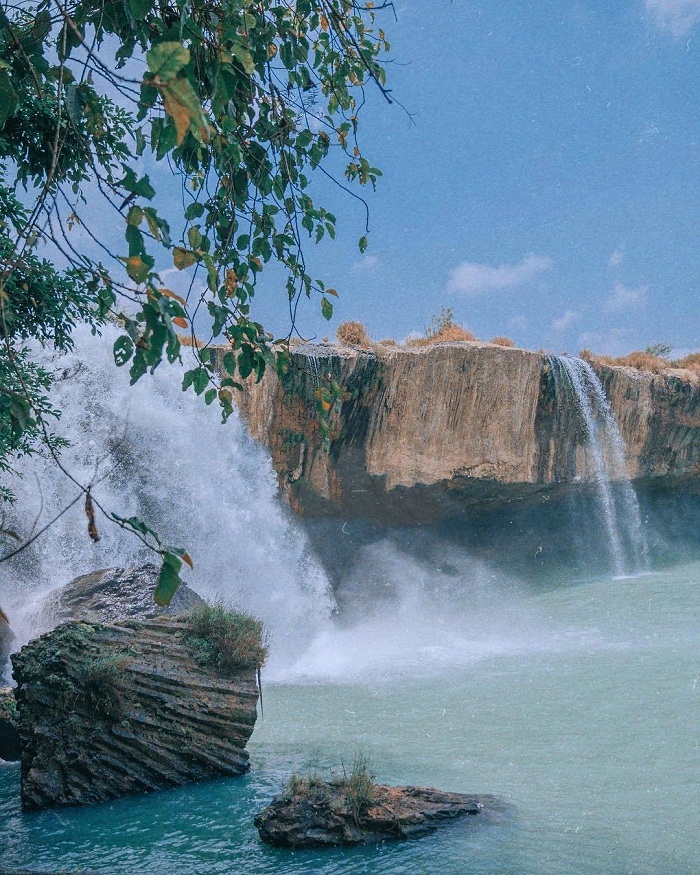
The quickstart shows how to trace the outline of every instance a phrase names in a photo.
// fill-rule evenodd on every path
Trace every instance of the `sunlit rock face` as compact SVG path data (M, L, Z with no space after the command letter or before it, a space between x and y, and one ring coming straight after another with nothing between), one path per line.
M250 383L239 402L253 436L268 446L282 487L294 508L303 513L386 518L399 522L423 522L451 515L463 508L491 505L562 490L569 484L591 483L596 477L580 406L558 381L549 355L479 343L442 344L409 349L381 348L377 353L330 345L297 347L288 374L279 377L269 369L259 384ZM604 366L597 369L626 447L626 474L639 483L680 482L697 479L700 472L700 383L689 373L647 374L630 369ZM344 392L330 417L330 434L325 447L315 408L315 393L324 374L331 373Z

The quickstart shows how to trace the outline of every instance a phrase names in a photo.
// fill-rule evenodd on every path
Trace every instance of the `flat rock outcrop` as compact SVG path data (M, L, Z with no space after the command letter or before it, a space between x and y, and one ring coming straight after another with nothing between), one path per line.
M288 373L280 377L270 368L258 384L249 381L238 402L253 436L269 447L281 485L294 509L309 515L393 519L396 523L430 521L467 505L483 507L556 490L567 485L593 483L596 475L580 410L557 382L550 355L476 343L444 343L418 348L385 348L375 353L337 344L295 347ZM624 367L595 366L627 447L626 474L643 483L700 482L700 378L687 372L645 373ZM315 408L320 376L330 374L342 390L329 415L330 434L324 438Z
M258 694L255 669L246 669L229 678L199 664L194 651L181 639L187 620L169 617L152 620L128 620L111 623L69 622L27 644L12 658L17 685L15 695L20 716L22 805L27 811L53 805L88 804L220 776L242 774L248 767L248 754L244 749L254 727Z
M330 847L365 844L418 837L434 831L442 824L463 817L478 817L480 821L502 819L506 808L495 797L486 795L479 796L445 792L433 788L373 786L370 800L357 811L349 804L342 785L331 781L307 787L301 792L279 797L254 819L262 841L277 846L295 848Z

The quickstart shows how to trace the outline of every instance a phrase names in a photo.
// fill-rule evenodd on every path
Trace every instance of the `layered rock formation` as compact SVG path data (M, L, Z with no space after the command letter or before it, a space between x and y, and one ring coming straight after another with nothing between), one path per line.
M308 514L393 518L397 522L423 521L453 513L455 508L518 499L563 485L594 480L594 467L588 453L585 427L576 402L557 385L550 358L544 354L477 343L445 343L408 349L385 348L376 354L334 345L296 348L288 374L280 378L270 369L259 384L249 383L239 403L252 435L269 447L282 486L294 508ZM697 480L700 469L700 381L690 373L657 375L607 365L597 369L626 444L628 475L643 482ZM325 444L314 409L320 374L331 374L343 391L330 417L330 436Z
M492 820L501 818L506 809L494 796L479 796L445 792L430 788L372 786L370 798L360 806L354 805L342 783L327 782L305 785L302 790L281 796L256 817L254 822L263 841L276 846L294 848L331 847L376 843L391 840L414 838L433 832L442 824L460 817L469 816Z
M248 769L248 755L244 748L254 727L258 694L255 669L249 669L230 679L199 666L195 654L182 640L184 620L163 619L147 621L127 621L111 624L67 623L28 644L12 657L17 685L15 692L20 717L22 806L28 810L54 805L88 804L225 775L239 775Z
M30 810L53 805L87 804L219 776L242 774L248 767L247 743L255 724L258 693L255 667L224 677L202 663L201 654L182 638L189 625L184 615L203 600L184 585L168 608L157 608L152 599L159 571L153 565L129 569L109 569L82 576L50 596L43 610L55 621L72 619L26 645L13 659L21 750L21 792L23 808Z

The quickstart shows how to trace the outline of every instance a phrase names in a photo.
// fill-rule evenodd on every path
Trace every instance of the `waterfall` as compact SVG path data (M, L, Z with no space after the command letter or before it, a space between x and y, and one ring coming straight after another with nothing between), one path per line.
M117 331L106 329L103 337L92 337L88 328L77 327L75 351L63 356L43 352L43 365L57 374L51 400L64 413L53 428L72 443L62 454L63 465L82 483L94 481L93 496L104 508L123 517L137 516L156 530L165 544L187 548L195 562L193 572L183 566L183 576L203 597L222 600L252 612L264 620L271 636L270 670L298 654L326 623L334 605L326 575L313 555L308 540L291 513L278 501L276 480L268 454L248 437L236 415L222 426L216 404L206 408L201 398L180 389L185 367L163 365L131 387L127 370L115 368L111 350ZM9 615L20 644L42 630L35 606L46 592L92 570L158 560L138 540L98 514L99 542L94 544L88 539L83 501L78 501L27 549L12 560L0 563L0 604ZM37 531L81 494L49 458L31 457L16 462L17 476L2 478L17 493L17 504L5 512L3 527L25 536ZM14 545L2 544L3 553Z
M572 398L583 419L586 432L588 454L593 464L595 485L608 539L609 549L616 576L624 576L641 572L647 569L647 549L637 497L626 471L625 444L599 378L589 363L581 359L565 356L549 356L555 384L565 399Z

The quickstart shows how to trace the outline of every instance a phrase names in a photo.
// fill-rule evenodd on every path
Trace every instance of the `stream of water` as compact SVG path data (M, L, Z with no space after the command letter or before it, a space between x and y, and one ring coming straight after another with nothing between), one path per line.
M373 595L334 612L334 598L299 526L278 504L270 462L235 423L221 430L215 412L181 393L171 371L157 372L153 381L129 388L125 373L115 379L105 343L85 336L79 352L60 363L70 376L60 387L64 427L74 438L65 460L79 476L102 478L94 495L117 513L149 515L168 542L188 545L196 561L191 583L206 596L219 596L264 616L273 633L271 660L263 672L265 711L250 741L251 771L246 776L89 807L23 814L19 802L19 764L0 764L0 868L49 873L281 875L285 873L400 875L574 875L696 875L700 870L700 750L697 727L700 686L700 562L689 561L632 578L601 577L573 580L566 570L525 584L472 558L467 549L450 554L449 574L437 557L418 557L386 541L358 548L358 564ZM291 852L265 847L251 821L295 771L337 772L360 752L367 755L379 781L499 795L511 812L501 822L457 821L430 837L400 844L320 852ZM91 568L141 560L142 554L130 539L100 521L104 539L95 546L86 538L83 510L76 508L13 565L0 567L0 601L25 639L35 632L37 595ZM73 497L52 466L26 467L18 493L25 511L12 525L25 526ZM86 354L95 366L88 371L80 362ZM388 592L378 598L374 582Z

